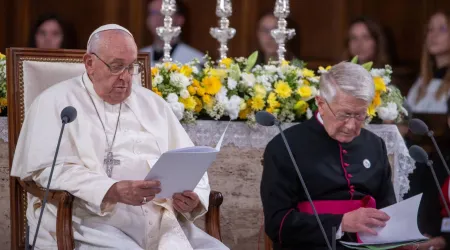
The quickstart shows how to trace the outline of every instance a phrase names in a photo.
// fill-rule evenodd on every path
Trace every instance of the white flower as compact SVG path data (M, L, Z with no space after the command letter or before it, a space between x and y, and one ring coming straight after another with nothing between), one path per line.
M233 95L229 100L225 108L226 111L230 117L230 119L234 120L238 117L242 100L239 96Z
M186 88L191 84L188 78L184 75L180 73L172 73L170 77L170 81L172 85L177 86L182 88Z
M313 115L312 111L309 107L306 112L307 119L310 119Z
M379 119L392 121L396 119L397 119L398 115L397 105L393 102L388 102L386 106L378 107L377 110L378 116L381 118Z
M242 72L241 76L243 80L244 85L248 87L253 87L256 82L256 79L254 75L253 74L243 73Z
M162 83L163 81L163 77L159 74L158 73L155 77L153 83L152 81L152 85L156 86Z
M264 66L264 70L265 70L269 73L273 74L277 72L278 70L279 69L275 66L273 65L266 65Z
M236 88L237 84L237 80L236 82L233 78L229 77L228 80L227 84L228 88L228 89L232 90Z
M173 102L175 103L170 103L172 110L179 121L180 120L183 118L184 110L184 106L183 104L178 102Z
M199 72L198 68L195 66L190 67L192 68L192 72L195 74L198 74Z
M221 88L219 92L217 93L215 97L216 97L217 102L225 105L228 103L227 90L226 88Z
M408 111L402 106L400 109L401 112L406 116L408 116Z
M383 76L383 80L385 84L386 85L387 85L391 82L391 78L388 76Z
M315 77L309 77L307 78L309 82L310 81L312 83L319 83L320 79L321 78L317 76Z
M178 97L175 93L170 93L166 98L167 102L172 104L173 103L177 103L179 98Z
M187 89L184 89L180 91L180 96L185 99L189 97L190 95Z
M385 75L385 69L382 69L372 68L370 72L373 78L374 77L381 77Z

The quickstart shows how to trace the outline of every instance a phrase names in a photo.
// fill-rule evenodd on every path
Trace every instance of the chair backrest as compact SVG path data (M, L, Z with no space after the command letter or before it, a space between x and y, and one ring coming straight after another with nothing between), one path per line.
M14 154L19 135L26 111L32 102L42 91L55 84L82 74L85 70L82 58L86 50L50 50L26 48L10 48L6 50L7 62L8 119L9 147L9 164L11 169ZM11 176L10 181L11 228L11 249L25 249L26 224L27 195L17 178ZM143 66L144 70L140 75L134 78L133 83L138 84L151 89L150 68L150 55L147 53L138 53L138 62Z

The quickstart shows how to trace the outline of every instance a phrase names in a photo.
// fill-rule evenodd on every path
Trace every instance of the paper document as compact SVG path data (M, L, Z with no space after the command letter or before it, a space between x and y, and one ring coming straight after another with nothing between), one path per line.
M173 194L177 193L181 193L188 190L192 191L196 187L207 170L215 160L217 155L220 150L226 131L230 123L229 122L215 148L204 146L197 146L185 148L181 148L168 151L162 154L145 178L145 180L159 180L161 183L161 192L155 196L157 198L172 198Z
M360 240L364 243L342 242L344 245L351 246L368 246L368 245L381 247L387 244L406 244L419 241L426 240L428 239L420 233L417 222L418 211L422 196L422 193L406 200L397 203L388 207L381 209L380 210L388 214L390 218L385 227L375 228L373 229L379 234L375 236L365 233L359 233Z

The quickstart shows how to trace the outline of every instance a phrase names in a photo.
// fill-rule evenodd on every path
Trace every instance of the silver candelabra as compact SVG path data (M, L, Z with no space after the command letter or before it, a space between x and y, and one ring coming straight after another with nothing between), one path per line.
M161 13L165 16L164 19L164 26L156 29L158 35L164 42L164 53L163 62L171 62L172 60L170 53L172 48L171 44L172 38L179 36L182 28L173 26L172 25L173 22L172 17L176 10L176 4L175 0L163 0L161 9Z
M278 25L277 29L271 30L271 34L273 38L274 38L278 45L278 49L277 51L278 55L278 59L280 63L285 59L286 48L285 47L286 41L291 39L295 34L295 29L287 29L287 23L286 19L289 15L290 11L289 0L276 0L274 15L278 18Z
M220 46L219 50L220 54L220 59L223 59L227 57L228 48L227 43L228 45L228 40L232 39L235 35L237 31L233 28L230 28L229 25L230 23L228 19L232 13L232 9L231 0L217 0L216 14L219 18L220 16L219 27L211 28L210 33L214 38L220 42Z

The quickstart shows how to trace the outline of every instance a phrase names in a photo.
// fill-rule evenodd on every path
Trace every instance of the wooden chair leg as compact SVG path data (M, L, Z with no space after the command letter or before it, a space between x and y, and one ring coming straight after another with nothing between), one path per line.
M65 194L60 197L57 215L57 223L56 227L57 243L59 250L71 250L75 248L74 239L72 224L72 207L74 198L70 193L64 192Z
M223 197L221 193L215 191L211 191L209 201L209 208L207 213L205 217L205 229L208 234L214 237L220 241L222 241L220 227L220 207L223 202Z

